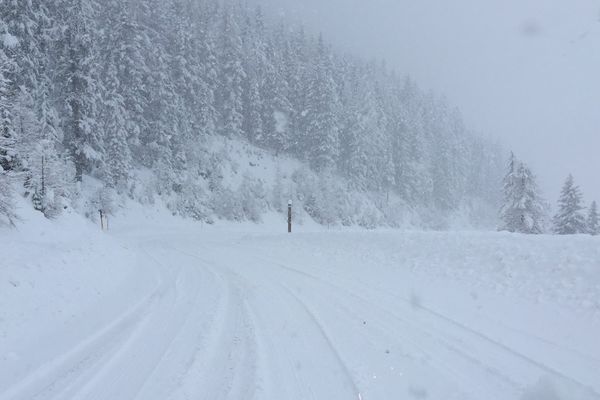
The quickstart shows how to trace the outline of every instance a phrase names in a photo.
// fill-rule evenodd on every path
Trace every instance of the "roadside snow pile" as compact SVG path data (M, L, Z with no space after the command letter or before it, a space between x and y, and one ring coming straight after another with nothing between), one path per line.
M133 276L137 266L137 255L103 233L87 220L75 213L66 212L56 221L47 220L41 213L33 211L30 206L22 202L19 212L21 220L15 229L0 229L0 389L14 382L11 377L32 372L40 367L40 362L68 352L73 343L95 332L114 313L138 297L136 280L143 282L148 278ZM40 340L42 336L52 346L44 346Z
M393 275L409 273L414 276L443 283L453 281L469 286L468 295L479 291L525 299L534 303L550 303L566 307L574 312L591 313L600 316L600 238L586 235L574 236L524 235L490 232L441 232L397 231L355 232L329 231L326 236L326 246L319 245L324 236L308 234L300 236L297 240L279 243L271 250L292 260L298 257L305 258L306 247L316 247L320 258L327 259L327 264L340 271L352 270L357 273L376 270L378 274L371 276L375 280L386 280L379 274Z

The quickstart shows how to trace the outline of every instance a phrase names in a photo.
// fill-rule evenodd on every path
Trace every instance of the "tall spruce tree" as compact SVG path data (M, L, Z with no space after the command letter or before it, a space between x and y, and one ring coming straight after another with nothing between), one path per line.
M598 213L598 210L596 201L593 201L590 206L586 223L588 233L594 236L600 235L600 217Z
M529 234L541 234L544 230L544 220L545 215L543 201L540 196L538 187L534 176L527 166L517 160L512 152L508 164L508 170L504 180L504 202L500 212L500 216L502 221L501 230Z
M338 119L339 103L338 91L333 75L333 66L330 53L323 40L322 36L319 36L316 52L316 58L309 78L306 108L303 112L305 116L306 130L304 140L302 141L305 153L311 166L318 171L330 170L336 166L339 153L339 123Z
M2 48L0 48L0 225L9 224L13 225L14 215L13 192L7 167L10 163L11 158L14 151L12 139L12 130L11 107L12 103L10 100L8 74L10 70L10 63Z
M148 157L141 139L142 134L149 131L149 122L144 115L144 111L148 109L150 98L148 81L151 75L149 64L144 54L151 45L147 31L141 26L140 15L143 10L143 2L139 0L107 0L102 6L102 22L104 26L104 34L100 50L103 62L115 66L117 75L113 77L106 74L110 66L104 65L103 83L108 77L118 80L118 86L111 88L122 98L123 109L126 114L119 117L124 119L125 126L123 127L127 133L126 139L137 162L146 164Z
M58 23L60 28L64 32L60 39L58 53L58 74L61 84L60 88L64 133L64 145L69 150L76 169L75 179L80 182L84 173L89 172L102 161L102 139L97 118L98 106L101 102L97 70L100 64L98 59L97 44L98 35L94 25L95 17L95 7L91 0L60 0L61 19Z
M563 235L586 233L586 221L583 213L584 207L582 203L582 195L579 187L575 184L573 176L570 173L563 187L559 201L559 210L553 219L554 225L554 232Z
M220 56L220 83L217 96L218 102L218 108L221 115L221 119L219 127L222 135L229 137L243 137L243 85L247 77L243 67L243 51L239 25L235 18L234 7L229 6L224 8L222 16L222 20L218 52Z

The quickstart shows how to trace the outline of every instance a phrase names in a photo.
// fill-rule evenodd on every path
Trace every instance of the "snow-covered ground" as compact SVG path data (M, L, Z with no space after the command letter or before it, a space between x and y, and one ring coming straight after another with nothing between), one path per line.
M0 230L0 400L65 399L148 400L185 399L375 399L578 400L600 398L600 239L588 237L532 237L494 233L456 233L331 230L305 225L289 236L281 217L273 216L262 225L203 225L166 216L164 212L132 209L127 218L114 219L107 234L72 213L50 223L31 213L17 230Z

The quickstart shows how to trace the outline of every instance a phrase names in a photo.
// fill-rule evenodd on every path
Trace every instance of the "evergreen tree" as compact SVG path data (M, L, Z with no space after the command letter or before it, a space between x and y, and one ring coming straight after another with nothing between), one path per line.
M287 147L292 154L298 157L305 157L304 140L307 127L308 104L307 104L308 88L306 84L309 78L310 67L307 41L302 27L293 32L290 37L285 41L285 28L281 23L275 32L275 36L279 42L284 41L281 45L283 54L283 71L282 75L287 85L288 93L287 97L291 106L291 112L289 118L288 128L289 144Z
M424 130L422 96L414 82L407 76L397 90L398 94L397 105L398 112L396 117L392 118L393 124L392 144L393 148L395 171L394 175L397 189L401 197L411 205L428 206L431 201L433 189L433 182L429 172L430 164L428 148Z
M0 19L0 32L4 32L0 37L0 168L7 173L15 168L16 159L15 146L15 136L13 116L13 107L17 91L13 81L11 80L18 68L13 59L9 58L8 54L13 53L18 45L18 40L7 31L2 19Z
M266 47L265 76L261 90L263 99L262 103L263 137L263 144L273 149L278 153L290 150L291 146L291 136L293 113L293 107L289 100L289 87L284 75L285 71L284 64L285 62L283 57L277 53L276 44L272 40Z
M116 77L118 84L113 90L122 98L124 116L125 130L127 134L127 141L136 160L146 165L147 159L146 151L141 140L141 136L150 129L144 112L149 106L149 86L147 82L151 75L149 64L144 54L151 46L147 31L143 29L139 16L143 7L143 2L139 0L107 0L102 9L103 13L102 22L105 27L101 51L103 62L113 64L116 69Z
M521 222L521 217L515 205L517 203L518 195L517 191L518 185L516 174L520 164L513 152L511 152L508 164L507 172L503 180L503 193L504 199L502 207L500 211L500 217L503 224L500 228L500 230L507 230L511 232L518 232L518 228Z
M15 217L14 215L13 192L8 171L6 167L12 163L10 163L13 152L12 134L11 103L9 97L9 85L8 74L10 70L8 58L1 47L0 49L0 225L7 224L12 225Z
M174 150L180 152L178 141L174 139L176 133L178 113L174 109L177 105L176 95L170 67L170 56L167 52L165 38L169 37L167 31L168 27L168 7L169 3L161 0L148 0L141 3L144 7L143 26L151 44L150 48L146 50L146 64L152 66L148 80L149 103L144 112L144 118L148 125L147 131L141 133L141 145L145 148L143 165L152 168L156 173L161 184L159 190L169 192L177 176L175 172L175 157Z
M31 199L35 209L44 213L45 217L53 217L61 213L63 200L70 185L68 183L71 179L57 148L57 141L55 137L49 135L43 120L38 119L34 105L35 100L23 87L14 104L13 112L15 124L15 148L20 160L19 167L25 178L24 185L26 192L32 194Z
M125 110L125 102L123 98L119 93L119 81L117 75L116 64L111 63L107 63L107 69L104 80L104 97L102 119L104 136L103 140L104 146L104 168L107 176L106 181L107 185L112 188L120 188L128 183L131 166L131 156L130 149L127 143L127 124L126 122L127 114Z
M353 73L355 81L349 87L349 100L346 105L346 110L341 137L341 159L342 168L346 175L360 190L383 190L386 186L386 175L393 175L393 169L388 169L387 158L389 151L389 139L387 138L386 121L377 97L376 89L369 78L368 71L362 67Z
M217 97L218 103L218 109L221 115L220 128L221 134L228 137L239 137L243 136L243 83L247 77L242 64L243 57L242 48L242 43L239 27L234 17L232 8L230 6L223 11L219 45L220 64L220 75L218 93Z
M541 234L544 230L544 219L545 213L542 199L541 199L535 178L527 166L517 160L512 152L508 164L508 171L504 179L504 203L501 209L500 216L503 224L500 230L530 234Z
M255 17L249 17L247 9L243 16L244 19L242 31L243 55L243 67L246 76L243 82L242 102L243 110L243 119L242 128L246 136L251 142L261 144L264 140L264 132L262 116L263 104L263 96L261 91L265 77L266 64L265 37L262 16L259 8Z
M594 236L600 235L600 217L598 213L598 210L596 201L593 201L589 209L588 217L586 222L588 233Z
M5 38L4 43L12 43L8 46L3 46L7 56L11 58L16 65L16 67L9 71L6 77L14 88L25 86L30 89L34 87L37 81L36 74L37 70L36 66L40 59L41 55L35 39L37 23L36 19L34 2L30 1L14 0L6 0L2 2L0 9L1 32Z
M339 128L338 121L339 99L335 82L333 78L333 70L330 55L320 35L318 43L316 59L310 75L308 85L306 117L306 136L301 142L311 166L317 171L329 170L335 167L339 153Z
M586 233L586 223L585 218L582 212L584 208L582 204L582 195L578 186L575 185L573 176L569 175L563 187L559 201L559 210L553 219L555 233L563 235Z
M216 129L218 122L218 114L216 108L216 103L215 94L218 89L218 62L215 47L214 33L209 24L210 18L206 15L208 14L207 7L201 7L197 12L194 18L199 22L196 26L196 33L195 38L197 50L198 68L198 75L202 77L199 83L199 87L196 92L196 102L198 121L198 128L203 135L216 134Z
M89 172L102 161L102 139L97 124L97 106L101 103L97 72L96 68L100 65L97 58L97 35L94 24L95 15L92 0L60 0L60 26L64 28L64 33L60 40L60 47L58 57L58 74L60 78L62 98L63 129L65 133L64 142L65 147L69 150L76 169L76 181L81 182L84 172Z

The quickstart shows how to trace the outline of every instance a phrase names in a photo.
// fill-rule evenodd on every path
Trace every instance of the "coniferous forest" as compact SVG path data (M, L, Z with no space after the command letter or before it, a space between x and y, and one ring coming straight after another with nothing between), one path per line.
M400 226L408 209L427 225L444 226L440 221L460 212L474 218L494 216L499 208L505 157L498 145L468 130L459 112L439 96L422 91L414 81L387 68L383 62L365 60L336 51L323 37L234 1L195 0L0 0L0 212L6 222L14 219L14 200L21 195L49 218L59 214L68 205L87 213L126 198L149 203L161 197L174 213L208 221L214 217L238 220L259 218L265 210L282 210L278 200L293 196L305 212L320 223ZM235 157L212 150L215 139L242 143L278 157L296 158L305 166L290 174L293 189L279 183L267 188L257 177L246 177L238 186L224 184L223 172ZM86 193L85 181L93 181L102 188L92 194Z

